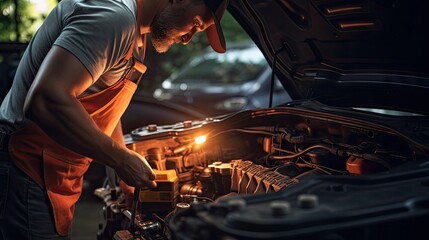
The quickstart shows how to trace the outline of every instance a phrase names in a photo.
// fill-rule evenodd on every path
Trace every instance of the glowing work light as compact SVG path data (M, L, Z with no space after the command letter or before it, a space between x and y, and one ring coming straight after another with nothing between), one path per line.
M206 136L202 135L204 136L200 136L196 138L195 139L195 143L198 144L198 145L203 143L206 142Z

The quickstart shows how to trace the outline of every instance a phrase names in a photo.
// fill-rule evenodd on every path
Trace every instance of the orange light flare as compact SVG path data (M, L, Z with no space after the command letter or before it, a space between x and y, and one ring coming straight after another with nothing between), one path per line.
M194 139L195 144L200 145L206 142L207 137L204 135L200 136L199 136L195 138L195 141Z

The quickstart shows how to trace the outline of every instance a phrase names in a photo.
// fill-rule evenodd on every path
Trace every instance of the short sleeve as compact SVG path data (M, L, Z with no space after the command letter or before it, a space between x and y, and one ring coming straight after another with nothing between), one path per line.
M54 44L67 50L73 54L87 69L92 76L95 83L102 74L112 68L123 60L131 45L134 38L135 25L136 23L134 16L124 5L100 6L82 6L83 3L76 3L71 14L65 15L63 21L64 27L59 37L55 40Z

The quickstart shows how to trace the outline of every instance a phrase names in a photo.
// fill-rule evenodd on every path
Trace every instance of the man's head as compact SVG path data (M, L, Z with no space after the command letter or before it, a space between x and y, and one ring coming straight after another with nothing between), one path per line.
M214 50L218 52L225 52L226 48L224 37L219 22L228 4L228 0L174 0L169 2L165 8L160 13L156 15L151 25L152 38L152 42L157 52L166 52L172 44L177 43L188 44L196 32L206 31L210 43Z

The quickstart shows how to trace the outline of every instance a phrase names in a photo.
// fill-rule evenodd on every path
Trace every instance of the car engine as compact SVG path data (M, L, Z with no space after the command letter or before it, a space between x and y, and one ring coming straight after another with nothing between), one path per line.
M104 200L105 221L97 239L285 239L375 239L386 229L392 233L392 239L403 236L395 234L399 225L403 234L419 234L422 219L428 219L429 201L428 187L420 182L428 183L429 125L424 119L413 118L412 124L402 118L364 112L328 109L313 103L298 107L289 107L249 110L223 116L160 126L153 124L136 129L125 136L127 147L139 153L146 158L157 174L156 180L158 185L155 189L141 189L134 213L126 206L120 187L107 185L96 190L95 194ZM394 217L399 214L406 215L409 220L405 225ZM400 169L414 169L410 173ZM422 189L415 189L416 182ZM375 198L382 193L384 198ZM425 211L411 211L411 208Z

